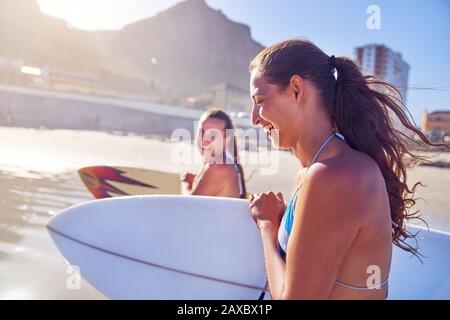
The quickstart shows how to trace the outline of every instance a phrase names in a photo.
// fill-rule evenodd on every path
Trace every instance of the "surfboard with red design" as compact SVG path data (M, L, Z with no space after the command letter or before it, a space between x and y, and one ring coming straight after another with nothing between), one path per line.
M97 166L85 167L78 170L79 175L83 183L96 199L103 198L132 195L167 194L181 194L181 190L179 175L160 171L137 168L126 167L104 166Z

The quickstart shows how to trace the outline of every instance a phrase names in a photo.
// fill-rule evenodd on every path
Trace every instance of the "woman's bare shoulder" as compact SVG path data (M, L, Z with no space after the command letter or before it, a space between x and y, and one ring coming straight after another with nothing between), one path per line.
M202 171L204 177L216 179L228 179L234 177L236 171L234 167L234 165L222 164L207 164Z
M377 164L369 157L360 153L351 153L327 159L313 164L304 179L304 185L309 190L310 196L317 200L325 201L331 206L337 208L341 207L339 212L345 212L350 215L354 214L359 216L359 211L367 207L372 198L373 191L378 188L384 188L384 181Z
M382 177L380 169L377 163L369 155L353 150L346 153L314 164L314 170L310 170L315 173L317 178L322 178L329 179L331 176L344 185L351 185L355 186L355 183L361 187L372 185Z

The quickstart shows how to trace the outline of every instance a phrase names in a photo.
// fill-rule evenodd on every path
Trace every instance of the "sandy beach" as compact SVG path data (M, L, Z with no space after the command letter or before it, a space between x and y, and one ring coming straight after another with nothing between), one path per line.
M10 128L0 127L0 189L1 193L0 234L0 299L100 299L105 298L83 280L81 289L69 289L66 284L71 273L58 251L51 241L44 226L47 221L61 210L71 205L93 199L77 177L76 170L80 167L99 164L110 164L146 168L178 173L185 171L197 171L199 166L195 161L196 149L191 145L131 134L87 131ZM427 187L418 187L416 196L423 199L418 201L416 208L421 211L430 228L450 232L450 168L426 167L415 168L408 171L408 185L421 180ZM265 172L256 164L245 164L244 168L247 176L256 171L247 185L250 192L261 192L270 190L283 192L286 199L290 197L298 161L288 152L275 152L278 163L272 163L277 169L269 174L266 165ZM177 152L186 152L193 156L191 163L175 163L173 159ZM242 152L240 157L244 160L259 156L254 152ZM449 154L441 154L438 159L450 162Z

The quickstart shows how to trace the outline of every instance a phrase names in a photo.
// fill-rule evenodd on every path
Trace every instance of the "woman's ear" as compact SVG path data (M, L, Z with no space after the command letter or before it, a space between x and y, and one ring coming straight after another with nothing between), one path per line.
M291 90L294 94L294 98L298 104L302 100L304 92L304 82L303 78L298 75L293 75L291 78L290 83L289 85Z

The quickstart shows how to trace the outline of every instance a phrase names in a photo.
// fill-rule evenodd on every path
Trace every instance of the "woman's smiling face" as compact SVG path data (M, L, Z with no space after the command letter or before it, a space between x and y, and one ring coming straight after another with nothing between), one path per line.
M290 84L284 89L280 89L280 87L267 81L264 76L260 76L256 69L251 72L250 89L250 94L252 98L253 105L252 112L252 121L253 125L258 125L264 129L271 141L273 146L279 148L283 149L292 147L291 134L296 117L298 117L296 105L297 96Z
M201 120L199 124L199 128L197 136L197 143L201 154L204 160L208 161L212 159L216 156L222 153L225 149L227 145L225 130L225 124L223 120L214 118L206 118L208 119Z

